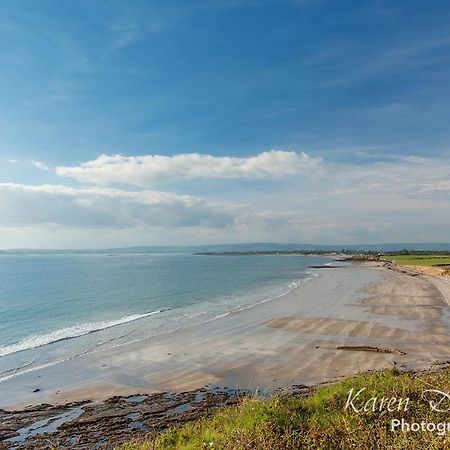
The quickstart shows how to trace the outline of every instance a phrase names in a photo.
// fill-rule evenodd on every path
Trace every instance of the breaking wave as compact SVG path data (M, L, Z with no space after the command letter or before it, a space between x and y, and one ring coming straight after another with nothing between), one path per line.
M59 329L46 334L30 336L16 343L1 347L0 348L0 357L39 347L63 340L71 339L96 332L102 330L134 321L160 313L163 310L158 310L152 312L127 316L121 318L116 320L106 321L90 322Z

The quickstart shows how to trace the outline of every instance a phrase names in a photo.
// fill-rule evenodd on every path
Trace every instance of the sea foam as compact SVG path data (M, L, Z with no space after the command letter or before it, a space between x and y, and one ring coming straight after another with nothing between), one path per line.
M119 325L131 322L160 313L161 310L151 312L126 316L119 319L108 321L89 322L59 329L45 334L30 336L16 343L1 347L0 348L0 357L39 347L60 341L75 338L109 328Z

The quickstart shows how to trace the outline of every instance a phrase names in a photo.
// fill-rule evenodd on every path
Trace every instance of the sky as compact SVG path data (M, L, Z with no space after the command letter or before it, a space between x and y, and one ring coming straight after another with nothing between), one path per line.
M72 248L255 242L284 242L332 244L403 242L450 242L450 5L448 1L288 0L146 0L69 0L0 0L0 248Z

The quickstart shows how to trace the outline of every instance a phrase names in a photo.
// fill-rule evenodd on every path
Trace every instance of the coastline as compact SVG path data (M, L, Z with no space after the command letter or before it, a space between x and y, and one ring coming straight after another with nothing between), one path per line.
M89 408L102 412L103 418L114 413L121 396L167 392L177 392L181 395L219 391L224 393L221 402L212 400L206 408L232 400L234 390L275 392L300 385L306 388L366 371L394 367L404 370L418 370L433 367L436 362L450 360L450 321L447 315L448 298L446 291L442 292L426 277L408 274L401 270L388 269L379 263L362 262L337 268L317 269L321 277L309 281L280 298L205 324L114 349L86 355L64 363L15 378L0 384L3 409L19 409L43 403L80 407L78 402L95 401Z
M391 269L413 276L417 276L425 279L436 287L440 292L444 301L445 301L447 305L450 305L450 276L446 275L445 270L440 268L427 266L411 266L388 263L385 266Z
M362 291L366 284L379 278L378 274L369 272L356 267L348 266L342 268L347 274L331 273L329 269L318 270L320 276L304 282L301 286L276 299L268 301L215 320L122 346L85 354L55 365L17 376L0 384L0 390L6 391L7 395L0 398L0 408L21 407L42 402L57 403L82 400L103 400L113 395L128 395L138 391L143 392L176 391L194 389L208 384L256 389L275 388L289 384L295 377L287 378L284 373L279 374L280 381L274 385L275 376L261 376L269 371L278 372L275 368L266 367L270 360L281 365L282 350L287 345L295 355L302 354L304 349L311 346L311 339L299 341L296 335L270 325L270 321L296 315L308 316L314 318L331 312L335 315L345 317L346 303L352 299L361 299L366 295ZM249 372L255 372L260 365L260 377ZM338 296L340 301L335 303L334 295Z

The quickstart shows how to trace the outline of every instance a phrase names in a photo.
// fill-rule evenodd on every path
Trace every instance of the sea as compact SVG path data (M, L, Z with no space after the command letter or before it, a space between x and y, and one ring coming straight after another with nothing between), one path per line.
M0 390L2 382L25 373L108 348L117 347L117 351L123 351L127 344L215 320L265 302L273 301L294 289L301 289L302 285L318 275L309 266L329 263L331 258L316 256L288 256L262 255L245 256L142 253L144 254L0 254Z

